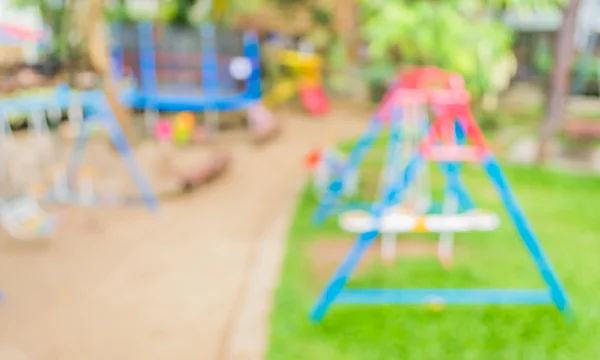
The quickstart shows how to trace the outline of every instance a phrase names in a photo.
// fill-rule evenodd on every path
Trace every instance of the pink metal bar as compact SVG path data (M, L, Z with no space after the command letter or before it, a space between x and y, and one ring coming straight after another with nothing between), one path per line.
M424 155L427 160L441 162L480 162L485 151L478 147L472 146L446 145L444 146L433 146L424 149Z

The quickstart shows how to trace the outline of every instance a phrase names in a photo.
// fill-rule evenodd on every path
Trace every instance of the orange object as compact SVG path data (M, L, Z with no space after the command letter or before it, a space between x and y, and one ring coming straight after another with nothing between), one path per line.
M314 149L309 152L309 153L305 158L305 165L309 168L314 168L321 161L322 157L322 150L320 149Z
M175 116L175 127L178 129L190 129L194 128L196 122L194 114L190 112L181 112Z

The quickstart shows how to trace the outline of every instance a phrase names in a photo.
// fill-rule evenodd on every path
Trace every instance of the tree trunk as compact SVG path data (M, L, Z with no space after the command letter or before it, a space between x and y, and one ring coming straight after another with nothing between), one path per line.
M357 2L348 0L337 0L334 5L335 28L337 33L342 37L346 50L347 57L352 64L356 64L359 56L360 44L358 30L358 13L359 11Z
M110 61L109 42L107 38L107 31L104 20L104 0L88 0L88 6L86 10L79 14L80 28L84 30L86 45L85 52L88 58L87 60L95 72L99 73L103 80L103 91L110 107L121 127L128 141L132 143L133 137L132 135L131 112L120 104L118 96L120 90L114 82L111 76L110 65Z
M574 47L574 36L580 0L570 0L567 6L563 9L562 22L561 26L558 30L556 40L554 52L554 64L549 83L546 100L546 107L545 116L540 128L540 134L537 158L537 163L543 163L547 160L549 153L549 144L553 137L559 129L565 117L565 111L570 85L570 71L573 59Z

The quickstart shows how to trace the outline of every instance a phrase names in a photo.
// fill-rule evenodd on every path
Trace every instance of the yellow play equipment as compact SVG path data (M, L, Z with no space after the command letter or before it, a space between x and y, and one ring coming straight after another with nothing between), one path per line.
M278 104L286 101L297 95L300 95L302 103L307 111L312 114L317 115L327 112L328 108L328 102L324 89L322 73L323 71L323 60L321 56L317 54L290 50L279 50L275 52L275 58L277 62L289 71L289 76L283 76L283 78L275 82L270 92L264 96L264 101L267 106L272 107Z

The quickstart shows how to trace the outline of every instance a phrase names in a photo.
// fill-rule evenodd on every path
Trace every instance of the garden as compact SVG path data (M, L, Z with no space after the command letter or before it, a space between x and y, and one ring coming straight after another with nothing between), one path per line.
M564 316L553 306L535 304L535 299L523 307L504 300L488 307L468 298L463 304L444 303L447 298L411 301L401 297L400 292L383 294L389 289L523 289L544 287L545 270L538 271L528 241L522 241L496 189L483 169L476 164L464 166L463 178L479 209L491 210L500 217L500 228L491 232L469 232L456 235L453 266L446 266L438 260L438 236L416 232L399 235L396 245L396 258L391 261L384 256L385 234L368 245L355 268L350 265L362 243L367 243L368 233L353 235L344 230L344 220L335 216L320 227L315 224L315 213L327 200L327 196L315 191L315 184L307 184L299 199L289 232L285 260L272 314L267 359L310 358L317 359L566 359L595 357L600 350L593 338L600 329L599 307L595 305L594 284L598 282L593 254L597 251L594 196L598 193L597 176L587 173L594 166L582 165L576 174L565 170L573 168L549 158L543 141L553 141L562 157L582 158L582 148L594 148L595 138L590 127L581 126L578 133L568 125L572 118L588 124L598 121L595 110L564 107L557 109L538 102L512 109L503 99L517 68L523 66L514 56L514 32L487 17L472 1L469 8L464 2L437 4L435 10L423 2L370 2L364 4L362 29L369 42L368 74L374 99L380 99L388 86L382 79L393 77L400 63L411 65L434 64L462 74L475 101L474 107L484 131L500 158L506 177L573 304L575 317ZM549 96L562 96L565 104L569 91L566 84L553 95L558 77L574 74L581 86L582 73L590 75L589 58L580 54L574 67L560 74L556 64L565 61L556 50L547 49L534 58L538 73L538 84L549 89ZM379 138L358 169L361 177L359 194L351 199L380 205L386 203L378 189L386 163L387 141ZM525 135L536 137L540 127L542 139L537 157L534 149L509 151L506 145ZM433 172L431 190L438 199L444 198L444 178L441 172ZM320 300L329 304L323 319L315 313ZM570 2L565 8L560 33L569 23ZM558 34L554 47L571 46L560 39L574 34ZM559 166L516 165L537 160ZM358 143L339 144L347 154ZM553 116L561 118L549 130L544 121L556 122ZM385 289L370 294L355 289ZM335 194L334 183L326 194Z

